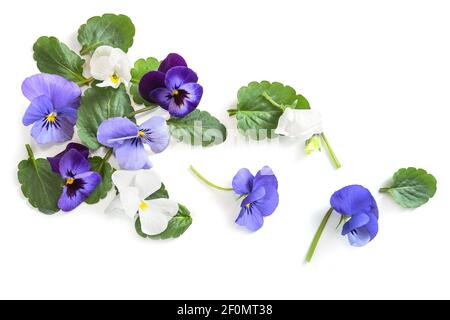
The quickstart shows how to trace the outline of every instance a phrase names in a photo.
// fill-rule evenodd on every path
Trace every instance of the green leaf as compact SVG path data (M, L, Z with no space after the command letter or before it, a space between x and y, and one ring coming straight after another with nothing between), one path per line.
M437 182L434 176L422 169L410 168L403 168L393 175L393 181L391 186L387 188L383 188L379 191L384 193L388 192L399 205L405 208L417 208L428 202L435 194L437 190Z
M25 197L28 198L29 203L40 211L45 214L53 214L59 211L58 202L62 192L62 184L63 182L60 176L52 171L48 160L44 159L34 159L30 146L27 146L28 151L30 156L28 160L24 160L18 164L18 179L21 185L21 189Z
M135 27L130 18L124 15L105 14L101 17L97 16L88 20L87 23L81 26L78 32L78 41L82 46L81 55L91 54L99 47L105 45L121 49L125 52L128 52L129 48L133 45L133 40L135 33Z
M85 61L77 54L71 50L64 44L54 37L42 37L37 40L33 47L34 53L34 58L40 71L44 73L55 74L59 75L70 81L76 82L81 82L86 81L83 75L83 66Z
M192 222L192 218L188 209L179 203L179 210L176 216L173 217L170 221L168 227L164 232L159 235L153 236L149 236L142 232L140 219L137 216L135 223L135 227L136 231L141 237L150 239L155 240L166 240L172 238L177 238L184 234L187 229L191 226Z
M309 109L309 102L302 96L297 94L294 89L277 82L271 83L267 81L260 82L262 83L254 82L250 83L247 87L242 87L238 93L238 101L237 110L229 110L230 116L236 115L239 131L243 134L253 139L259 140L267 138L272 138L276 136L273 131L278 125L279 118L287 107L298 109Z
M197 110L195 110L184 118L171 118L168 123L171 133L176 139L182 142L189 143L196 146L199 145L206 147L212 145L222 144L227 138L227 131L225 127L219 120L212 116L208 112Z
M102 177L102 181L93 192L90 197L85 200L85 202L92 205L97 203L101 200L105 198L110 190L111 190L113 186L112 177L114 170L108 161L104 161L102 157L92 157L88 159L88 161L91 167L91 170L99 173Z
M145 199L147 200L162 199L160 198L168 199L169 197L168 191L166 189L164 184L162 184L161 188L153 194L151 195L147 198Z
M97 140L97 131L99 126L104 120L115 117L124 117L134 111L131 105L131 102L124 86L122 84L117 90L110 87L104 88L92 87L85 91L85 93L81 100L80 106L78 110L78 117L77 124L78 134L82 142L92 150L96 150L101 147L101 146Z
M151 106L152 104L146 101L140 96L139 89L139 85L140 81L145 74L151 71L157 70L160 66L160 62L155 58L151 57L147 59L140 59L136 61L134 67L131 71L132 79L131 78L130 92L132 96L135 103L139 105Z

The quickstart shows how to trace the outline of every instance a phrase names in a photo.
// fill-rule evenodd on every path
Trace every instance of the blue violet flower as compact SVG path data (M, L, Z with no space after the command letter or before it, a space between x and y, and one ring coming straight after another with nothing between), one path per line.
M98 141L105 146L113 149L116 158L121 169L128 170L150 169L152 165L144 146L148 146L154 153L161 153L168 147L170 140L170 135L166 121L163 117L155 116L138 126L128 118L111 118L102 122L98 129L97 136Z
M377 203L369 190L359 185L350 185L334 193L330 199L331 208L325 216L316 234L308 252L306 259L307 263L311 261L321 236L331 216L334 211L341 215L341 223L345 221L342 231L342 236L347 236L351 246L360 247L364 246L374 239L378 233L378 223L379 213Z
M86 146L76 143L69 143L64 151L53 157L46 157L49 162L51 166L53 172L57 173L61 172L59 170L59 163L62 157L69 151L73 149L77 151L81 154L82 154L85 159L88 159L89 155L89 150Z
M232 184L232 188L226 188L220 187L207 180L196 170L191 165L191 170L197 177L208 185L219 190L226 191L233 191L239 196L238 200L243 199L240 212L236 222L240 226L244 227L253 232L261 229L264 223L264 218L273 214L278 206L279 202L278 185L278 181L271 168L267 166L261 169L255 176L247 169L240 169L233 179Z
M139 85L139 90L141 97L151 103L157 104L169 112L172 117L184 117L196 109L200 102L203 94L203 90L202 86L198 84L198 78L196 73L187 67L187 64L183 57L172 52L161 64L158 71L152 71L143 76Z
M81 89L74 83L69 81L58 75L43 74L39 74L28 78L22 83L22 91L24 95L31 103L25 113L22 121L25 126L33 125L31 132L32 137L40 144L61 143L69 140L73 137L74 129L77 118L77 110L80 104Z

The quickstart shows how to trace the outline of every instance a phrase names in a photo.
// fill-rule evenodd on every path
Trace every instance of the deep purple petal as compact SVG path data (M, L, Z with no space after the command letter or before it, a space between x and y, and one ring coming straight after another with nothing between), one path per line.
M335 211L341 214L349 216L365 213L366 214L374 214L378 219L378 209L375 200L371 194L369 190L359 185L352 185L344 188L334 193L330 201L331 205Z
M356 229L364 226L369 223L370 219L369 215L363 214L356 214L358 215L353 215L351 219L346 223L344 225L342 231L342 235L344 236Z
M267 166L265 166L259 171L255 177L254 186L254 188L262 187L263 186L267 188L273 188L277 190L278 188L278 181L271 168Z
M165 86L165 73L164 73L157 71L151 71L143 76L139 84L139 92L142 98L148 101L149 102L156 102L156 101L152 99L151 94L152 91L158 88L164 88Z
M74 210L77 207L86 199L86 196L80 192L69 192L68 186L64 186L62 194L58 202L58 206L62 211L67 212Z
M168 110L169 108L170 103L172 100L172 92L169 90L165 88L157 88L159 89L154 89L150 94L150 99L163 108L163 109Z
M100 174L96 172L92 172L90 171L88 172L82 173L75 176L75 179L79 179L83 181L83 185L82 186L79 190L79 192L83 194L84 196L89 197L99 184L101 183L102 179Z
M59 171L60 175L64 178L72 178L83 173L90 171L90 166L87 160L81 153L74 149L71 149L62 157L59 163Z
M244 207L241 210L239 215L236 221L237 224L244 227L253 232L257 231L258 230L263 226L264 222L263 216L261 214L258 210L258 209L254 207L250 208Z
M147 153L144 148L143 144L139 138L134 139L125 141L121 144L114 147L114 153L117 160L121 169L127 170L131 170L150 169L152 166Z
M38 74L26 79L25 80L22 85L22 91L25 97L26 97L31 101L41 96L47 96L52 102L57 112L64 112L67 108L78 109L80 102L81 90L79 86L72 82L67 80L61 76L49 74Z
M170 142L170 136L169 131L166 120L162 117L156 115L140 125L139 130L143 131L146 135L142 139L142 141L150 146L151 150L155 153L160 153L164 151L168 146Z
M199 103L199 100L195 97L193 101L189 96L186 96L183 100L183 104L177 104L174 98L170 102L167 110L168 110L171 116L180 118L186 116L190 113L196 109Z
M241 195L250 193L253 187L253 183L254 177L248 169L244 168L238 171L238 172L233 179L232 184L235 193Z
M23 119L23 124L26 126L30 125L36 122L44 119L50 114L54 111L53 105L51 100L46 96L40 96L34 99L33 99L31 103L25 113Z
M59 173L59 163L61 159L68 151L73 149L78 151L79 152L87 159L89 156L89 149L83 145L76 143L70 143L66 146L65 150L53 157L46 157L49 162L51 166L53 172L58 173Z
M163 73L167 73L171 68L180 66L187 67L187 64L183 57L175 53L170 53L161 63L161 64L158 70Z
M196 83L198 80L196 73L192 70L186 67L174 67L169 70L166 74L165 81L165 87L170 90L174 90L178 89L185 84L190 83Z
M130 119L124 118L116 117L118 118L111 118L102 122L98 129L97 136L97 140L103 145L112 148L119 145L123 143L127 140L132 139L138 136L138 127Z
M265 196L254 203L253 206L257 207L260 213L264 216L269 216L274 213L279 204L279 195L278 190L272 187L267 186L265 187L260 187L265 189Z
M74 126L71 122L64 118L57 117L57 121L53 122L49 122L45 119L35 122L32 128L31 133L32 137L40 144L59 143L65 142L71 140L73 136L74 132Z
M254 203L263 198L266 194L266 190L262 187L261 188L255 189L244 199L241 205L241 207L244 207L253 206Z

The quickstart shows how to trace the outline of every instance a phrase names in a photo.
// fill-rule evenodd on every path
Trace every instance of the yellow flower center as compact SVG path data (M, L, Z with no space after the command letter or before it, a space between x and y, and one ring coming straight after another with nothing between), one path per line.
M53 111L52 113L46 116L46 121L49 122L54 122L56 119L56 115Z
M111 76L111 80L114 84L118 84L120 81L120 77L118 75L114 74Z
M251 206L250 202L249 204L246 205L246 208L250 208Z
M173 90L172 93L173 96L175 96L179 95L179 91L177 90Z
M140 137L144 137L145 136L145 132L141 130L139 130L138 133Z
M139 204L139 209L142 210L144 210L148 208L149 207L147 203L145 201L141 201L140 206Z
M73 178L68 178L66 181L66 185L72 185L74 183L75 179Z

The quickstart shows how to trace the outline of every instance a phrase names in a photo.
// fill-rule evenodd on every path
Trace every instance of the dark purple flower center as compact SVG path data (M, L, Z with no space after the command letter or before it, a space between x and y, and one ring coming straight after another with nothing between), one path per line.
M70 198L76 197L75 196L78 190L83 189L85 184L86 184L84 180L82 179L75 179L71 177L70 177L66 180L67 196Z
M183 105L186 98L188 98L189 94L186 90L178 89L176 89L172 91L170 97L169 95L168 99L173 99L176 105L179 106Z

